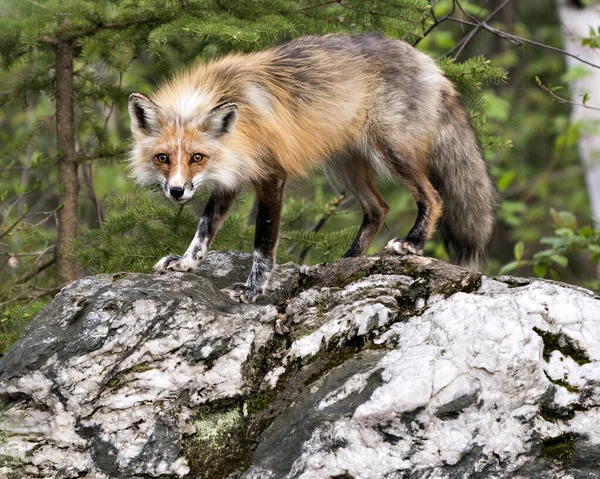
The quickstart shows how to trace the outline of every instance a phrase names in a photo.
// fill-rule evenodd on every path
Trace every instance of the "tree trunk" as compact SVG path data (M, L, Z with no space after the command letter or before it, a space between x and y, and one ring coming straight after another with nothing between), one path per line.
M56 114L58 161L58 188L59 200L63 207L58 214L58 236L55 255L56 261L56 278L57 286L61 287L75 280L75 264L69 255L70 243L77 236L78 222L78 195L79 191L78 166L76 159L73 77L74 47L71 42L61 41L56 48Z
M597 30L600 25L600 6L591 6L586 8L582 2L570 0L559 0L559 14L563 30L565 50L583 59L596 64L600 63L600 50L581 45L581 39L589 35L590 26ZM596 127L595 131L582 131L581 137L579 141L579 148L583 164L585 177L590 198L592 214L595 221L596 227L600 227L600 133ZM574 102L581 103L584 94L588 93L590 97L589 106L600 107L600 69L585 67L588 73L585 77L571 82ZM592 126L600 120L600 112L580 107L573 107L572 121L581 121L584 125ZM585 66L574 58L566 57L567 65L571 67L576 65Z

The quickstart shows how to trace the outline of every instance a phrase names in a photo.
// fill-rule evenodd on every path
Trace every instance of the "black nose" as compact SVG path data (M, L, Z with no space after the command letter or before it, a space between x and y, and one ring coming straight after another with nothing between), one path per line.
M173 187L171 188L170 189L170 194L173 198L177 199L181 198L184 194L184 189L180 187Z

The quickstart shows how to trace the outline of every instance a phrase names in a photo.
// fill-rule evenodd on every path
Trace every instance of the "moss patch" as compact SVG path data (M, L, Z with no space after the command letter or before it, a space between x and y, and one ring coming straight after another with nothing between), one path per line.
M10 469L7 475L1 477L8 479L22 479L29 476L23 471L25 464L19 460L13 457L2 455L0 455L0 467L5 467Z
M476 291L481 287L482 283L481 275L472 273L468 273L462 278L448 281L439 285L438 287L434 289L433 293L441 294L445 298L447 298L458 292L471 293Z
M576 341L561 333L553 333L534 327L533 330L541 337L544 344L543 353L543 357L546 362L549 362L552 351L560 351L563 355L571 357L578 365L583 365L591 362L591 361L586 351L581 348Z
M118 390L122 386L128 382L127 376L131 374L143 372L152 369L152 366L150 362L144 362L136 365L130 368L116 373L108 382L106 388L112 391Z
M544 373L548 380L552 383L559 386L564 387L568 391L574 393L579 393L580 389L576 386L574 386L570 384L566 381L566 376L565 379L555 379L551 378L544 370Z
M339 275L334 282L334 287L343 288L350 284L365 278L365 277L369 275L367 271L358 271L353 273L346 276L342 275Z
M247 405L248 413L253 414L257 413L267 408L271 402L273 394L271 390L270 392L265 391L264 392L260 392L253 398L246 403Z
M542 444L542 452L546 457L562 464L570 464L572 461L576 451L576 441L574 435L567 433L556 437L544 440Z

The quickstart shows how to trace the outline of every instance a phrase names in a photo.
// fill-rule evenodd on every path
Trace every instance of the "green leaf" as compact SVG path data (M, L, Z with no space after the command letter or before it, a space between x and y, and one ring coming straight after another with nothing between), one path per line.
M498 188L501 192L505 191L506 188L512 184L517 175L517 170L515 169L511 169L504 173L501 177L498 182Z
M526 265L526 263L522 261L515 261L508 263L502 267L499 273L501 275L505 274L516 269Z
M568 228L560 228L555 231L555 235L562 237L569 239L569 238L573 238L575 235L573 230Z
M524 248L524 243L521 241L515 245L514 250L514 254L517 261L521 261L523 256Z
M552 255L551 258L554 262L564 267L566 267L568 264L568 259L565 257L561 255Z
M582 100L582 103L585 107L586 103L590 100L590 97L588 93L586 93L588 92L584 93Z
M572 213L565 211L558 212L551 208L551 214L555 224L559 228L567 228L573 230L577 229L577 222L576 218Z
M548 268L546 265L542 264L536 264L534 268L534 272L536 276L541 278L546 276L545 275L547 274Z

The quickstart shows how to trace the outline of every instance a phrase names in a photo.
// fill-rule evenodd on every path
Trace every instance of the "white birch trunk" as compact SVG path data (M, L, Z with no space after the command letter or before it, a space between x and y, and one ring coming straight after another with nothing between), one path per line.
M596 127L583 131L579 143L579 147L584 169L585 177L590 198L592 214L596 227L600 227L600 111L574 106L572 113L572 120ZM559 13L564 39L564 49L570 53L595 64L600 66L600 49L594 49L587 46L582 46L581 39L589 36L590 25L597 31L600 24L600 5L597 3L586 8L577 8L575 3L567 0L558 0ZM572 82L571 86L573 93L572 102L581 103L585 93L589 93L590 99L586 104L600 109L600 69L588 66L571 57L565 57L569 68L577 65L585 67L589 73L585 77Z

